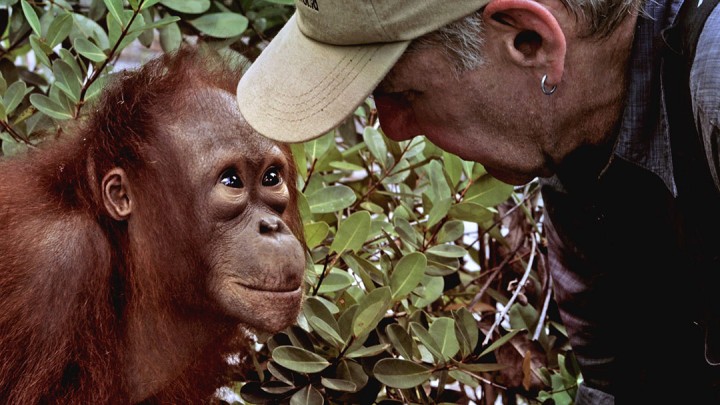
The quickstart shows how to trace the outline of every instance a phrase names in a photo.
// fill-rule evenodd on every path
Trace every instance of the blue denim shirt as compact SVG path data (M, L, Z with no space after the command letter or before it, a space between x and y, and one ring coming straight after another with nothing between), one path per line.
M662 304L677 305L686 297L698 308L703 308L711 284L685 260L692 256L693 242L687 242L684 235L694 232L703 217L691 212L694 207L678 202L678 179L675 174L662 73L665 48L662 31L672 24L683 1L678 0L649 0L637 23L630 64L627 98L617 138L609 151L610 161L599 176L575 179L559 176L541 180L548 215L547 226L550 271L553 279L555 298L585 379L576 396L576 404L613 404L616 393L626 389L649 390L638 394L661 397L668 387L664 404L676 392L671 387L684 384L672 381L676 371L689 387L696 385L692 370L706 370L690 360L698 349L702 358L702 338L698 341L690 324L696 320L695 313L689 311L677 320L662 310ZM707 161L716 192L720 191L720 9L718 5L705 24L690 75L692 110L702 138L705 154L690 157ZM712 245L717 237L699 249L720 251L720 244ZM668 371L667 385L663 387L661 371ZM697 208L718 211L720 207Z

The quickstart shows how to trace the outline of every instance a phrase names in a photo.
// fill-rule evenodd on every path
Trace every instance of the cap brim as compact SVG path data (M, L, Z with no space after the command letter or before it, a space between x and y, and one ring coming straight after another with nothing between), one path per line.
M237 99L241 113L250 125L261 134L269 138L284 142L300 142L315 138L326 133L336 127L364 101L405 51L410 41L354 46L339 46L316 42L301 33L294 14L243 76L237 87Z

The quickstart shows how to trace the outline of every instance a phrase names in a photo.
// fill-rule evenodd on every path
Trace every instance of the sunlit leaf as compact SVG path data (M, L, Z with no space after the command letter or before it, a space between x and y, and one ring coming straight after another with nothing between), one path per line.
M454 219L482 224L483 223L492 220L494 212L485 207L475 203L463 202L450 207L449 214Z
M306 196L311 212L316 214L333 212L341 210L348 207L354 203L356 199L355 192L347 186L343 185L336 185L332 186L326 187Z
M457 354L460 348L455 332L455 320L445 317L441 317L432 322L429 328L429 333L433 338L439 349L445 358L451 358L456 354Z
M307 246L311 249L315 247L324 241L327 236L329 232L329 225L324 222L312 222L304 225L304 233L305 239Z
M160 3L165 6L176 11L189 14L198 14L203 13L209 9L211 4L210 0L194 0L190 1L186 0L160 0Z
M123 7L122 0L103 0L107 8L109 13L115 18L119 25L124 26L126 21L124 17Z
M41 94L31 94L30 97L30 101L37 109L50 117L63 120L72 118L72 116L69 112L64 109L62 105L46 96Z
M358 304L359 306L353 321L353 336L359 337L364 335L376 327L379 321L384 317L385 313L389 306L391 301L391 291L389 287L383 287L374 290L361 299Z
M218 38L229 38L241 35L247 28L249 22L247 17L236 13L225 12L221 13L216 13L206 14L196 19L187 21L201 32L207 35Z
M321 383L323 386L332 390L347 392L354 392L358 389L356 384L350 381L339 379L328 378L322 377L321 379Z
M411 361L400 359L382 359L377 363L373 369L373 373L380 382L391 387L405 389L414 387L428 381L433 371L425 366Z
M107 55L99 48L94 44L88 40L82 37L76 39L74 43L74 47L77 52L89 59L95 62L101 62L107 59Z
M27 92L27 88L26 84L22 81L18 81L11 84L7 89L2 99L5 109L5 113L8 115L12 114L17 107L22 101Z
M317 293L327 293L342 290L350 286L354 281L353 277L345 271L333 268L327 276L323 281L323 283Z
M513 192L513 186L502 182L489 175L486 175L479 178L470 186L465 194L463 201L475 203L487 207L493 207L507 200Z
M339 253L349 251L356 252L361 249L367 238L370 230L371 218L369 213L365 211L358 211L351 215L341 223L329 251Z
M42 36L40 22L36 12L32 6L25 0L21 0L21 6L26 20L34 32L38 36Z
M63 13L54 19L50 25L46 37L46 41L49 47L53 48L67 38L73 27L73 18L71 14L67 13Z
M284 367L294 371L306 373L314 373L319 372L327 368L330 364L326 359L314 353L299 347L291 346L281 346L272 351L272 356L274 361Z
M419 284L423 277L427 263L426 257L421 253L417 252L413 252L401 258L396 265L390 277L390 286L393 292L392 299L397 300L403 298Z
M465 230L465 226L463 221L455 220L445 222L438 233L437 239L437 243L441 243L440 244L454 241L460 239L464 234Z
M433 246L426 251L429 255L430 254L441 257L452 258L459 258L463 257L467 254L467 250L460 246L452 244L442 244Z

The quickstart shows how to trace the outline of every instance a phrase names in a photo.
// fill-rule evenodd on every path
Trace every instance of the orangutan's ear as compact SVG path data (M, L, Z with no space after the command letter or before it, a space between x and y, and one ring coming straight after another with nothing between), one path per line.
M119 168L113 168L105 175L102 181L102 193L104 205L109 215L114 219L118 221L127 220L132 212L133 204L129 187L129 180L123 169Z

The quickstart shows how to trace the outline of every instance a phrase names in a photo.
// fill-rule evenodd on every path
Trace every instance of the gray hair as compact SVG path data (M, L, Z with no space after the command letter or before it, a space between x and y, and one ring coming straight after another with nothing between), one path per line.
M480 51L484 42L482 14L482 9L476 12L417 39L412 42L409 48L410 52L439 46L443 48L450 61L452 61L456 75L479 67L485 62ZM580 31L584 37L601 39L610 35L628 15L636 11L641 11L647 0L562 0L567 10L574 14L577 20L585 24L586 28Z

